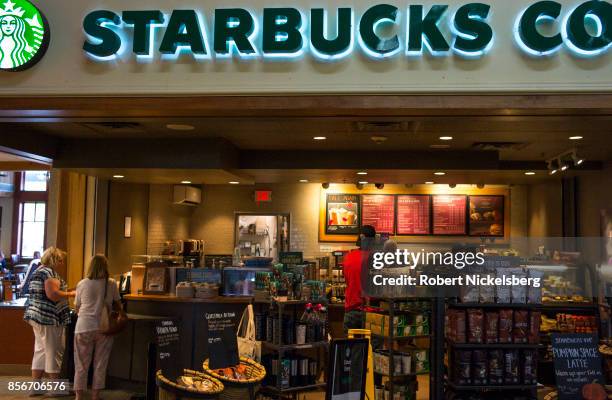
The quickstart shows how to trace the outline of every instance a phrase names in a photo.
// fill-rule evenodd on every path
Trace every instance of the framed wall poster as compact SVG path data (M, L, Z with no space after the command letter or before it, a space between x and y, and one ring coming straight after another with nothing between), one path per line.
M168 292L168 285L169 281L168 272L166 264L159 262L146 263L143 292L145 294L164 294Z
M327 194L325 211L326 215L325 233L331 235L359 235L360 207L360 196L356 194Z
M396 228L396 234L399 236L431 235L432 231L431 206L432 201L430 195L397 195Z
M433 227L433 235L464 236L467 234L467 195L433 195L432 199Z
M469 198L469 235L474 236L503 237L505 229L504 222L505 214L504 210L505 196L470 195Z
M362 195L361 202L361 226L368 225L374 226L377 233L386 234L395 234L395 195L376 194L378 195Z

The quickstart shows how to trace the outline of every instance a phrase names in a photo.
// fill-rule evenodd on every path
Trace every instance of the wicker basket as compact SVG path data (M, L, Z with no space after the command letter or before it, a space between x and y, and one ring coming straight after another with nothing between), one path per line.
M183 386L175 382L171 381L162 375L161 370L156 373L156 382L159 389L159 400L174 400L179 399L183 400L198 399L217 399L224 390L224 385L217 379L211 376L191 370L185 369L183 374L186 376L190 376L210 381L213 385L209 391L201 391Z
M209 368L209 359L205 360L203 364L203 369L205 373L218 380L224 384L225 389L218 398L221 400L244 400L249 399L253 400L260 386L262 380L265 378L266 372L264 367L253 360L245 357L240 357L240 363L246 367L246 373L247 379L243 380L239 380L221 375Z

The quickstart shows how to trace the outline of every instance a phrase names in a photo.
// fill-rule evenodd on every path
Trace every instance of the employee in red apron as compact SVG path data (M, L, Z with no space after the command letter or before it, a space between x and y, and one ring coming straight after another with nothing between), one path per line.
M345 333L350 329L364 329L364 313L363 309L364 301L364 296L362 288L362 272L364 269L364 263L368 262L370 253L374 248L376 237L376 232L374 227L369 225L362 226L360 234L356 244L358 248L351 251L344 257L343 264L343 272L346 283L344 327Z

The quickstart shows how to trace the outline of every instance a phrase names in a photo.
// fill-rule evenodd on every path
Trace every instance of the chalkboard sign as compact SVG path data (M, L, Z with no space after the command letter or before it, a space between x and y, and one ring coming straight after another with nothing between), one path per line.
M236 312L232 311L227 312L205 313L205 329L207 332L207 344L209 359L209 367L212 369L217 369L235 366L239 364L239 358L237 340L237 334L235 324L236 316Z
M333 340L331 346L328 365L330 366L326 394L326 400L343 400L347 399L364 400L365 396L365 391L369 345L368 339L347 339L343 340Z
M182 367L180 364L180 332L178 323L174 320L160 320L155 325L155 333L157 345L157 354L158 360L163 376L172 381L176 381L177 378L182 375Z
M552 346L554 362L554 366L559 400L570 400L582 398L582 388L586 385L595 382L604 384L602 372L602 362L600 354L598 350L598 338L596 334L560 334L552 333Z
M279 262L286 266L291 265L299 265L303 263L303 253L301 252L280 252L279 255Z

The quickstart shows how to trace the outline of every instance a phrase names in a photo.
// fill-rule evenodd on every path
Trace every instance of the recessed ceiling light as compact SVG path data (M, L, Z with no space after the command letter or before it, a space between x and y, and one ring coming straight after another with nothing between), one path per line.
M428 185L432 185L435 183L432 181L428 181L424 183Z
M192 182L188 180L185 180L181 181L181 184L191 184Z
M525 175L530 176L532 176L536 174L536 173L532 171L529 171L525 172Z
M572 140L579 140L583 139L583 136L582 136L576 135L578 136L570 136L569 139Z
M444 141L448 141L453 140L453 137L451 136L440 136L439 139Z
M167 124L166 127L168 129L178 131L190 131L195 129L196 128L192 125L184 124Z
M441 171L437 171L439 172L435 172L434 175L438 176L442 176L446 175L446 173Z
M308 183L308 180L306 179L300 179L299 182L302 183Z
M312 140L323 141L321 140L325 140L328 138L324 136L316 136L312 138L314 139Z
M360 181L357 183L364 185L368 184L368 182L366 181Z
M122 175L116 174L118 175L113 175L113 178L118 179L122 179L126 176Z
M363 175L361 176L368 175L368 173L364 171L359 171L361 172L357 172L357 175Z
M429 147L433 149L447 149L451 147L450 145L446 144L433 144L429 146Z
M241 182L235 181L231 181L227 183L229 183L229 184L233 185L237 185Z

